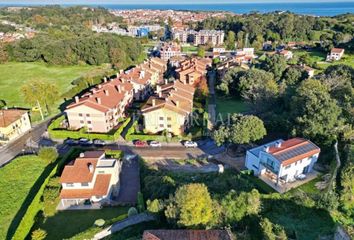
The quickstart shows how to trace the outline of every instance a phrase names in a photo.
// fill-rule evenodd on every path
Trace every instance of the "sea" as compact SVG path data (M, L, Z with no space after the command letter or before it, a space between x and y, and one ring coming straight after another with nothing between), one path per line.
M257 12L264 13L278 11L288 11L299 14L319 16L333 16L348 13L354 13L354 1L346 1L340 2L336 1L322 2L311 1L307 2L288 2L284 1L275 3L276 2L258 3L242 3L220 4L130 4L86 4L86 6L98 6L110 9L141 9L180 10L203 11L227 11L239 14L243 14L253 12ZM24 2L23 4L8 4L0 3L0 7L11 6L16 6L41 5L43 4L32 4ZM64 6L71 6L76 4L61 4Z

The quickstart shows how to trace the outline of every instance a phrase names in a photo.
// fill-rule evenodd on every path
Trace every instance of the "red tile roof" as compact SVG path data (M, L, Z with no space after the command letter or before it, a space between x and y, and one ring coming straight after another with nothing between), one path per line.
M0 127L2 128L6 127L10 125L21 118L27 111L23 110L15 109L3 109L5 110L0 110Z
M232 240L232 234L225 230L146 230L143 234L143 240Z
M98 174L96 177L95 183L93 188L91 189L62 189L60 196L61 199L88 199L92 197L93 196L104 196L108 194L108 192L110 184L111 174Z
M98 160L98 158L104 154L104 152L102 151L94 151L92 152L85 152L83 157L78 158L72 162L71 161L71 165L67 165L65 166L61 176L60 181L62 183L84 183L91 182L93 177L94 173ZM92 165L93 169L94 170L90 172L89 166Z
M331 51L331 53L335 53L339 54L343 52L345 50L341 48L332 48Z

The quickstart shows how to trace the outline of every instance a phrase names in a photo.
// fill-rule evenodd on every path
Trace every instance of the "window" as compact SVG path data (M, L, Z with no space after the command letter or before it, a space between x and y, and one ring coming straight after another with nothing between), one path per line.
M88 128L89 132L90 131L94 130L92 128Z
M164 117L159 117L159 120L164 120Z
M82 120L80 120L80 123L83 124L85 122Z
M173 126L169 124L168 126L167 124L167 128L171 128Z
M74 187L74 184L72 183L66 183L66 186L69 187Z
M86 114L86 117L90 117L90 114Z
M256 165L252 165L252 167L258 170L258 167Z
M89 185L89 183L85 182L87 183L81 183L81 186L84 187L88 187Z
M292 166L290 165L289 165L284 168L287 169L288 169Z
M89 124L93 123L91 121L87 121L88 125Z
M170 121L171 121L172 118L171 117L167 117L167 120Z
M79 113L79 116L82 117L84 115L81 113Z
M160 124L159 127L162 128L165 126L162 124Z

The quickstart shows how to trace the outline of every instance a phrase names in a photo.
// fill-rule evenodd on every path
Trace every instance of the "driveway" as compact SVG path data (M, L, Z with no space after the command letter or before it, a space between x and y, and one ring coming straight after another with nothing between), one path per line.
M140 185L139 162L137 156L136 158L129 160L124 160L123 163L122 170L120 174L120 190L117 199L113 199L120 204L125 204L132 205L136 204L137 200L137 195L140 190Z

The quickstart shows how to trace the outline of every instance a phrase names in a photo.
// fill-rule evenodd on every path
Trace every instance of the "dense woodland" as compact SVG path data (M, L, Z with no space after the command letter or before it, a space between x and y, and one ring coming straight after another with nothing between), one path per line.
M229 32L227 42L231 38L237 40L238 47L251 46L257 49L261 49L264 41L282 42L295 41L317 41L321 46L327 50L335 45L346 44L346 49L353 49L354 45L352 37L354 34L354 27L352 23L354 20L354 14L349 14L332 17L317 17L301 15L297 15L292 13L272 13L266 14L252 13L252 14L236 16L229 16L224 19L219 19L211 18L204 21L193 27L200 29L220 29Z

